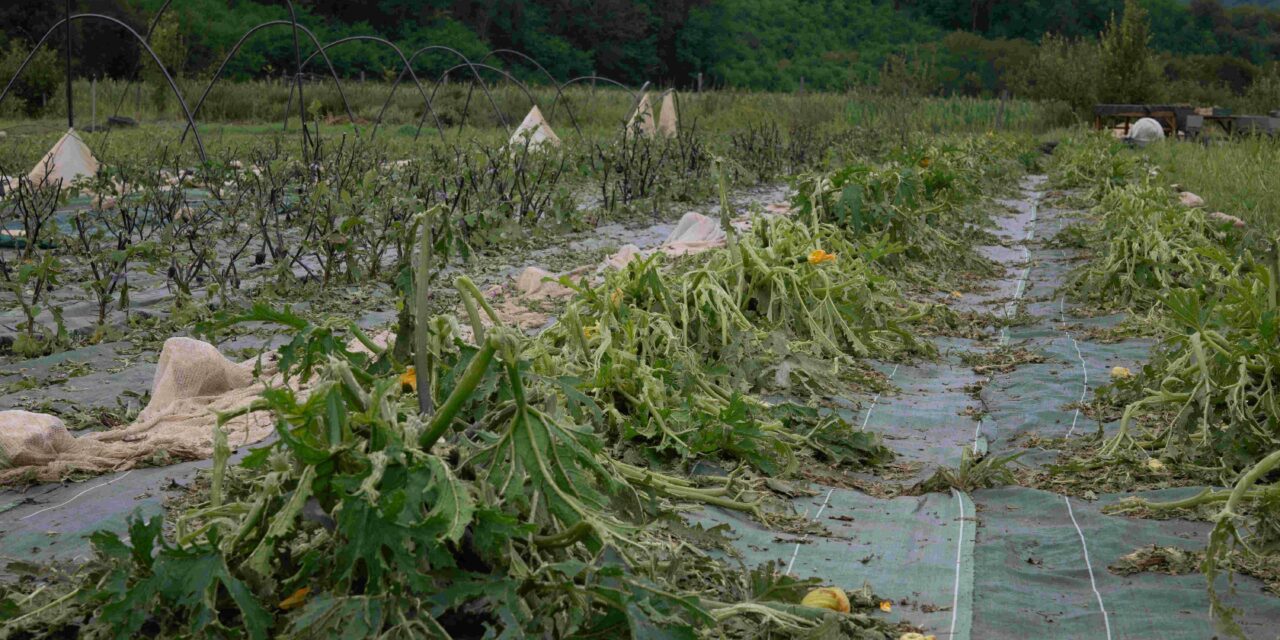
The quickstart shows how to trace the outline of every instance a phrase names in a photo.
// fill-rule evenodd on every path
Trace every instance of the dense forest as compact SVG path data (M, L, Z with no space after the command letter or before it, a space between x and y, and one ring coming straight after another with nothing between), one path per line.
M1025 0L1021 2L929 0L296 0L300 19L323 43L354 34L378 34L409 52L428 45L446 45L474 58L498 47L528 52L559 79L595 73L635 85L647 80L689 88L700 74L708 86L774 90L833 89L880 84L887 72L926 94L994 95L1002 91L1044 95L1051 84L1076 83L1072 90L1096 91L1086 78L1031 78L1031 72L1080 74L1079 65L1098 65L1098 37L1113 16L1124 12L1125 0ZM1207 100L1246 93L1258 82L1276 83L1280 41L1280 0L1137 0L1146 14L1153 65L1180 97ZM175 0L151 34L151 43L173 73L192 77L210 74L249 28L264 21L289 18L283 0ZM148 72L131 37L116 24L85 21L74 25L72 51L76 73L86 76L130 77ZM63 14L62 2L0 2L0 74L8 75L28 49ZM292 67L292 38L287 26L275 26L252 36L227 67L229 76L239 78L279 75ZM398 72L399 60L389 48L361 41L330 50L337 71L349 77L389 77ZM145 34L163 0L74 0L74 10L110 15ZM53 62L64 43L60 33L33 71L33 86L58 74ZM416 60L415 68L428 78L452 64L447 56L429 53ZM508 58L503 64L532 80L537 75Z

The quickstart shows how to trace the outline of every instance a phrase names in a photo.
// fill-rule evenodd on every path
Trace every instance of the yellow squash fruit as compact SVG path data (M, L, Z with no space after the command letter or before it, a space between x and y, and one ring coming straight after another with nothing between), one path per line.
M909 632L902 634L899 638L899 640L936 640L936 636L932 635L925 635L915 632Z
M1123 379L1132 377L1132 373L1127 367L1116 366L1111 369L1110 374L1113 379Z
M852 610L846 593L839 587L822 587L810 591L802 600L801 605L809 607L827 609L843 613L848 613Z

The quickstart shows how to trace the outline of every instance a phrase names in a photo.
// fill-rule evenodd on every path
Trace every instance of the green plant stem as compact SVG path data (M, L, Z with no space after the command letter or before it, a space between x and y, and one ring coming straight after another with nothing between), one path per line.
M590 523L584 520L579 522L571 527L555 534L544 536L534 536L534 544L544 549L562 548L573 544L587 537L592 533L593 529Z
M1256 482L1276 468L1280 466L1280 450L1277 450L1266 457L1249 470L1234 487L1222 511L1216 518L1220 519L1234 517L1238 512L1239 505Z
M434 416L418 442L422 450L429 450L448 429L459 411L483 379L486 372L494 357L497 347L497 341L491 338L486 340L480 349L474 356L453 390Z
M414 344L415 351L414 358L419 411L421 415L429 415L434 411L430 375L432 361L430 354L427 320L429 312L429 286L432 257L432 236L431 215L435 209L426 213L423 219L419 254L415 270L414 285L415 311Z
M495 325L501 324L500 318L496 312L488 303L485 299L483 294L470 278L464 275L455 279L455 286L465 299L469 295L475 304L480 307Z
M39 614L46 610L62 603L79 593L83 589L79 587L48 603L41 607L9 621L5 626L10 626L15 625L25 619Z

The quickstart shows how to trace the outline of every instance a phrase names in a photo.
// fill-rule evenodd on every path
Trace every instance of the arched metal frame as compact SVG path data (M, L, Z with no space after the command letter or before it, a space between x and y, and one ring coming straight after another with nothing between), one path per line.
M549 81L550 85L555 88L558 100L561 96L562 86L548 70L535 59L519 51L508 49L495 49L487 53L477 61L482 64L491 57L497 55L515 56L532 65ZM580 138L582 135L581 128L573 112L566 103L566 111L575 130ZM546 118L551 119L552 114L548 114Z
M301 126L303 154L304 161L309 157L310 144L309 135L306 125L306 117L300 47L298 32L300 26L297 19L296 10L292 0L283 0L290 14L290 18L288 22L292 27L292 33L295 62L295 82L297 86L299 101L299 114ZM162 16L171 4L173 0L166 0L153 18L148 31L148 39ZM350 116L350 107L346 103L345 95L336 73L330 64L330 70ZM306 31L316 45L320 46L314 35ZM194 122L189 118L188 128L195 129ZM221 75L221 66L210 85ZM184 129L181 140L185 140L186 130ZM237 45L237 50L244 39L246 34ZM286 114L285 125L287 127L288 118ZM204 95L200 101L203 103Z
M425 107L423 121L429 112L435 121L442 140L444 140L444 133L442 124L418 77L412 68L412 58L407 58L398 46L383 38L375 36L359 35L342 38L321 46L317 44L318 51L312 54L302 62L302 69L318 54L325 55L326 49L342 44L361 41L372 42L391 48L401 60L403 65L402 70L382 107L371 131L370 138L376 137L377 129L398 85L400 80L407 71L423 99ZM354 118L348 111L354 126Z
M180 90L160 59L140 34L127 24L119 19L101 14L84 13L72 15L57 22L36 44L0 94L0 104L8 94L22 73L44 44L58 28L68 24L72 21L90 19L107 21L124 29L137 40L139 44L152 58L161 71L182 108L189 127L194 128L194 118ZM206 153L198 132L195 131L195 142L202 162L207 161ZM72 79L68 78L66 82L70 83Z
M556 109L563 94L563 89L573 84L588 81L596 82L601 81L615 86L630 94L632 98L632 106L628 113L633 112L638 105L643 93L650 83L646 82L641 86L639 90L633 90L618 81L605 77L592 75L574 77L573 78L561 84L555 100L553 101L547 117L550 119L554 114Z
M482 69L495 72L503 76L522 90L531 103L531 107L536 105L536 100L526 85L504 70L485 64L468 62L468 63L455 66L444 70L433 86L431 97L434 100L437 91L446 77L453 71L466 67L470 67L474 73L478 74L478 70ZM468 97L463 110L463 120L460 126L464 125L469 111L471 93L474 87L474 82L468 91ZM512 130L503 113L495 104L494 108L508 133L512 134ZM482 78L478 78L475 82L480 84L485 93L489 96L487 88ZM425 120L425 116L419 123L418 128L419 132Z
M307 29L298 25L298 15L297 10L293 8L293 0L284 0L284 4L289 10L289 23L293 28L293 76L298 88L298 119L302 124L302 157L306 160L308 147L307 117L306 105L302 98L302 52L301 47L298 43L298 28ZM173 3L173 0L165 0L165 2L151 19L151 24L147 28L147 35L141 46L146 46L150 51L151 34L160 23L160 19ZM338 85L338 95L342 97L343 104L347 109L347 114L351 116L351 105L347 105L347 96L342 90L342 83L338 78L338 74L333 68L333 64L329 64L329 72L333 74L333 81ZM187 129L192 129L196 129L196 124L188 114L187 123L187 128L182 130L182 141L187 141ZM311 32L307 30L307 34L312 40L318 48L321 44ZM214 76L214 82L222 75L219 67L218 76ZM120 93L120 102L123 102L125 93ZM196 131L196 141L200 140L200 132ZM201 148L201 160L204 160L204 148ZM288 127L288 116L285 116L284 125ZM165 69L165 77L169 77L169 72ZM69 73L67 80L69 87L70 79ZM116 111L120 111L119 105L116 105ZM352 118L352 125L355 125L355 118ZM150 55L155 59L155 51ZM204 104L204 95L200 101ZM159 68L164 69L162 63ZM360 134L357 128L356 135ZM124 92L128 91L127 85Z
M149 45L151 37L161 18L173 0L166 0L153 17L143 38L143 42ZM113 115L118 115L128 94L128 90L132 85L133 79L129 78L119 96L117 103L113 111ZM104 152L108 145L112 129L109 125L102 141L103 148ZM141 60L135 66L133 75L137 75L141 72L142 66Z
M434 100L441 84L454 72L466 68L472 76L460 126L465 124L474 90L477 83L504 128L510 133L511 125L504 112L500 109L480 72L484 70L496 73L517 86L534 106L538 103L529 87L510 72L485 63L492 56L513 56L530 65L544 76L556 93L547 116L552 119L563 98L566 112L580 138L583 134L577 119L564 94L565 88L577 83L588 81L611 84L631 94L633 113L649 82L636 91L613 79L593 75L576 77L561 83L538 61L524 53L509 49L496 49L488 52L477 61L473 61L457 50L443 45L432 45L420 48L408 56L395 44L381 37L361 35L347 37L322 45L313 32L298 23L292 0L283 0L290 12L290 19L264 22L247 30L224 58L192 110L163 62L151 47L149 41L164 14L174 0L166 0L152 18L144 37L119 18L95 13L73 14L57 22L39 40L0 93L0 104L47 40L61 27L68 29L73 20L103 20L121 27L133 37L161 71L182 109L186 124L179 141L184 144L188 133L192 133L201 161L208 160L196 121L200 110L229 63L251 36L263 29L274 26L291 26L295 61L294 78L298 94L304 159L308 158L312 143L306 123L306 108L303 95L304 69L318 55L323 58L357 136L360 130L340 77L327 53L328 49L341 44L360 41L377 43L394 50L403 66L380 110L370 134L374 138L399 85L407 73L423 98L425 109L415 131L415 139L419 138L429 113L434 120L441 139L445 140L444 126L434 108ZM435 80L429 97L412 66L419 55L433 51L447 53L459 59L461 63L447 69ZM298 31L305 33L316 49L304 59L301 55ZM125 98L132 79L126 84L116 108L117 113ZM286 129L291 107L287 107L284 123ZM68 72L67 84L70 90L71 77ZM291 85L290 104L293 98L293 89Z
M442 45L429 45L413 52L407 59L406 67L411 75L413 74L412 65L419 55L433 51L438 51L451 54L464 62L456 67L466 66L471 69L475 82L479 83L491 106L506 129L510 132L510 126L505 119L505 115L501 112L475 66L466 56L456 49ZM403 71L398 75L379 114L379 123L394 96L396 89L402 80L405 72ZM420 122L415 133L415 139L419 138L422 125L425 120L425 113L423 118ZM437 117L437 125L443 140L444 136L442 125ZM434 86L430 100L434 99L439 79Z
M256 25L245 32L222 61L198 100L192 115L198 115L199 111L214 87L220 80L227 65L249 38L262 29L274 26L291 25L290 21L280 20L273 20ZM345 94L340 78L320 43L312 31L301 25L295 25L308 36L317 48L327 65L349 117L355 127L355 118ZM301 78L301 65L297 76ZM187 132L185 129L182 135L184 140ZM189 128L194 128L194 123L190 123ZM300 101L302 96L301 91L299 95ZM360 134L357 127L356 134Z

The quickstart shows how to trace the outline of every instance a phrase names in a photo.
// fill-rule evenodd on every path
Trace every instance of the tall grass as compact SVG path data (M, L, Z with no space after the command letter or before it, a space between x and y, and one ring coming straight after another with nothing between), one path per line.
M995 128L1001 108L999 101L964 97L896 99L862 88L840 93L775 93L726 90L679 94L682 120L697 119L700 129L719 132L775 121L782 126L800 125L904 126L919 132L981 132ZM73 88L77 124L82 129L90 125L94 114L99 125L114 113L148 122L182 120L182 110L167 88L106 79L93 87L86 81L77 81ZM298 106L290 84L277 79L218 83L196 116L199 123L281 123L287 110L296 124ZM517 124L531 108L530 96L510 82L487 87L498 109L494 111L482 90L457 81L439 88L431 105L444 126L494 127ZM532 97L558 130L572 126L566 105L580 126L614 128L626 121L634 96L621 90L580 84L568 88L552 114L555 89L530 84ZM1003 107L1002 125L1008 129L1036 132L1074 121L1063 105L1009 99ZM342 88L358 122L376 121L392 88L389 82L347 80ZM346 108L333 82L318 77L304 86L307 113L331 122L346 121ZM416 126L424 118L424 102L416 86L407 81L399 86L382 116L384 124ZM206 86L206 80L179 80L180 89L193 109ZM45 107L41 120L65 120L66 107L60 94ZM7 99L0 107L0 118L24 123ZM432 94L431 82L423 80L424 92ZM429 115L426 126L435 124Z
M1261 241L1275 236L1280 229L1280 181L1277 177L1280 166L1280 140L1264 137L1251 137L1204 144L1169 141L1142 150L1165 171L1168 179L1203 197L1209 210L1220 210L1243 219L1249 224L1248 233L1262 236Z

